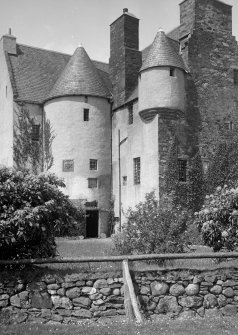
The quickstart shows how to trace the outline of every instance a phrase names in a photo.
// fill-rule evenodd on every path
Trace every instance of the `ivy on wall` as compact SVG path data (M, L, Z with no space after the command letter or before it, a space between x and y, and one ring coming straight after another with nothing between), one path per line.
M38 140L34 140L32 134L32 129L35 124L35 120L31 117L30 112L26 105L23 103L19 104L16 104L14 110L15 115L14 130L14 145L13 149L14 153L14 163L15 167L19 170L23 170L27 169L36 174L44 170L44 171L49 170L53 163L53 158L51 150L52 143L55 137L49 120L45 120L44 128L41 127Z

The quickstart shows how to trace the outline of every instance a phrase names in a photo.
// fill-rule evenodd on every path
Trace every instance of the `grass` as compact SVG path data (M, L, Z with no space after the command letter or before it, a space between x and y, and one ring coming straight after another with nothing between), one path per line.
M14 325L6 327L2 327L0 330L0 335L46 335L50 334L55 335L115 335L158 335L156 334L165 335L223 335L227 334L232 335L237 335L238 331L238 320L235 318L231 318L225 317L227 318L193 319L185 319L181 318L176 320L165 318L158 322L147 322L141 325L123 322L109 321L99 322L101 323L90 322L77 325L55 325L28 324Z
M74 258L86 256L103 256L110 255L112 250L113 244L110 238L104 239L94 239L74 240L61 238L57 240L57 249L60 257L65 258ZM150 264L140 261L130 263L130 268L135 271L160 270L165 267L167 268L196 269L210 269L218 267L222 267L233 266L238 267L238 260L227 261L223 261L219 263L214 259L186 259L184 260L169 260L160 266L156 264ZM60 264L51 264L46 267L54 269L82 271L106 271L116 271L121 270L121 262L96 262L98 263ZM199 253L212 252L211 248L203 246L198 246L192 252Z

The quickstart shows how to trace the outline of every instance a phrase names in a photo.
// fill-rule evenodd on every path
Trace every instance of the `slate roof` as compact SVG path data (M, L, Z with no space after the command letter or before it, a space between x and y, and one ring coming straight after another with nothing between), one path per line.
M17 55L10 54L6 54L6 59L12 84L14 95L14 99L17 100L39 104L43 103L50 92L53 86L69 61L71 57L71 55L33 47L19 44L17 44ZM109 69L108 64L100 62L93 61L103 81L109 90L111 90L111 83L109 77Z
M171 66L179 68L185 70L183 71L187 71L181 56L176 51L174 47L169 39L162 30L159 30L155 38L151 47L149 48L147 56L144 61L140 70L141 71L152 67L165 66Z
M111 95L103 79L98 72L98 71L93 63L90 59L84 48L81 46L77 48L59 77L53 87L46 99L47 100L57 97L75 95L88 95L109 98Z

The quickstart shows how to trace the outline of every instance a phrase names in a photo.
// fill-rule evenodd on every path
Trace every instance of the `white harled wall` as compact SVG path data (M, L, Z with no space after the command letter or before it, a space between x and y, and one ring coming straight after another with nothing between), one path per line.
M122 222L125 221L125 213L129 207L134 207L139 202L144 200L145 194L155 190L157 197L158 195L159 180L158 175L158 115L150 122L146 123L142 121L138 113L138 101L134 105L134 119L133 124L129 125L128 122L128 108L126 107L118 110L113 114L112 125L112 149L113 189L113 193L115 216L119 217L119 185L118 134L118 130L120 130L121 141L127 137L127 140L120 145L121 159L121 192L122 214ZM135 158L140 156L141 162L141 180L140 184L134 184L134 173L133 158ZM127 176L127 184L123 186L123 176Z
M141 72L139 83L139 111L151 108L167 108L185 110L185 80L184 71L177 68L173 69L175 70L174 76L170 76L170 67L157 67L153 68L150 68Z
M111 186L111 106L107 99L94 97L88 97L88 103L84 102L84 96L60 97L46 103L44 107L46 119L50 120L55 136L52 146L52 151L54 159L54 164L51 170L58 176L64 178L66 185L66 192L71 199L83 199L89 202L97 200L99 209L99 233L107 233L107 215L110 204ZM74 172L63 172L63 160L74 160ZM89 159L98 159L98 170L96 171L89 169ZM98 178L98 188L88 188L88 178ZM89 108L89 121L84 121L84 108Z

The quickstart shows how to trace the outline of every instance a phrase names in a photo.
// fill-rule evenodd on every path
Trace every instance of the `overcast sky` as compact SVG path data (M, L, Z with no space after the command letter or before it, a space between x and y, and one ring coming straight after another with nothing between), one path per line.
M69 53L73 53L77 46L82 43L91 58L107 62L109 57L110 39L110 32L109 25L122 14L123 8L128 8L130 12L137 16L140 20L140 49L142 49L152 42L158 29L161 27L167 32L179 25L179 4L182 0L0 0L0 35L6 34L10 26L12 29L12 34L16 36L18 43ZM224 0L228 4L233 5L233 34L238 38L238 0Z

